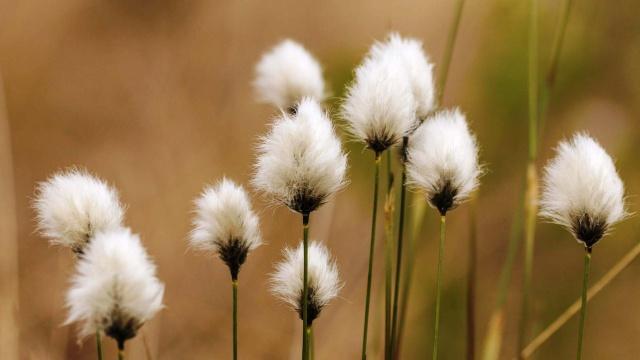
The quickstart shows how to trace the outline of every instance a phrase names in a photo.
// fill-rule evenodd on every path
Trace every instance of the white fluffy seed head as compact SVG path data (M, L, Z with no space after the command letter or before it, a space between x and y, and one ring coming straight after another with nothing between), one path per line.
M294 106L304 97L309 97L321 102L325 95L325 87L321 67L316 59L301 45L293 40L288 39L283 41L262 56L255 69L256 75L254 86L260 101L271 104L283 110L290 109Z
M305 98L299 105L296 115L283 114L274 123L268 135L261 139L253 182L254 186L276 201L284 204L294 211L304 214L312 212L325 202L332 195L344 186L347 160L329 117L316 100Z
M193 224L194 228L191 233L190 240L190 245L199 250L215 253L229 266L233 276L237 277L240 266L244 263L248 252L260 246L262 242L259 227L259 221L252 209L249 198L242 187L225 178L215 186L206 187L196 202L196 214Z
M342 287L337 266L326 247L319 242L311 241L308 250L308 318L310 323L320 314L321 310L337 296ZM276 265L275 271L271 276L271 289L274 295L296 310L302 320L303 298L303 273L304 269L303 246L301 242L295 249L287 248L283 251L284 259Z
M422 42L414 38L403 38L397 33L390 33L385 42L377 42L372 48L369 56L376 58L380 58L390 56L396 56L400 57L404 64L405 71L407 71L414 99L416 103L416 113L419 119L425 118L435 107L435 88L433 76L433 67L423 49Z
M409 139L407 171L409 184L425 192L430 205L439 210L442 215L454 208L470 196L472 191L477 188L481 171L478 161L478 147L475 137L470 131L464 116L458 109L437 112L424 122Z
M613 161L603 148L592 138L584 134L575 134L571 140L559 142L556 155L547 165L544 171L543 188L541 203L541 216L565 227L575 236L577 240L589 248L599 241L614 224L622 220L626 215L624 200L624 186L617 172Z
M156 277L156 269L142 245L138 236L131 233L129 229L123 228L96 234L88 246L83 256L79 258L71 287L68 292L66 301L69 312L66 323L79 322L79 335L83 337L101 331L119 341L124 341L134 336L139 328L163 307L162 302L164 286Z
M381 152L396 144L413 130L416 124L416 103L406 67L405 61L399 52L389 52L384 56L368 56L356 70L354 80L348 89L346 98L342 106L342 115L347 122L350 131L355 138L366 143L369 148L377 152Z
M74 169L57 173L44 182L39 184L33 206L37 213L38 228L42 235L50 239L51 244L68 246L78 253L82 253L83 249L94 234L119 228L122 224L124 211L118 197L117 191L102 180L84 171Z

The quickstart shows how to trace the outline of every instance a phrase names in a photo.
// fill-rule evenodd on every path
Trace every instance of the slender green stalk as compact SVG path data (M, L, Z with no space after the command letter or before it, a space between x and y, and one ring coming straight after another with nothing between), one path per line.
M476 199L475 197L470 200L470 209L468 254L467 275L467 288L466 315L467 319L466 323L467 327L467 345L466 349L467 353L467 360L473 360L475 357L475 281L476 259L476 244L477 240L476 221Z
M237 341L238 327L237 315L238 307L238 280L233 278L232 282L232 286L233 308L233 327L232 325L233 331L233 360L237 360L238 356L237 357L238 351Z
M315 358L315 343L313 334L313 330L312 326L309 326L307 329L307 336L309 340L310 356L310 360L314 360Z
M532 340L522 352L521 357L525 359L529 357L554 334L576 314L581 308L582 299L577 299L574 303L569 306L563 313ZM589 301L600 292L637 258L640 256L640 242L631 249L606 272L593 286L589 288L587 295L587 301Z
M454 19L449 32L446 46L441 67L441 71L438 78L438 105L440 104L444 93L448 75L451 60L461 18L465 0L458 0L455 9Z
M391 346L390 355L394 353L394 347L396 344L396 339L398 316L398 300L400 289L402 264L403 242L405 212L406 192L406 154L408 142L408 137L404 136L401 150L402 152L402 171L400 189L400 210L398 228L398 235L396 256L395 283L393 298L393 312L391 326Z
M309 358L308 339L306 330L309 326L308 319L308 244L309 222L309 214L303 214L303 284L303 318L302 335L303 339L302 358L304 360L308 360Z
M385 213L385 344L384 349L385 355L385 359L389 360L391 355L391 316L392 296L391 292L392 286L392 266L393 244L393 229L395 208L395 200L393 195L394 179L392 168L392 156L391 152L387 152L386 161L387 169L387 190L384 209Z
M584 268L583 279L582 297L581 306L580 318L578 339L577 360L581 360L582 356L582 349L584 330L584 326L586 318L587 310L587 293L589 278L592 248L585 248Z
M535 241L535 226L537 210L537 175L535 165L537 154L538 126L538 32L538 5L537 0L530 0L529 25L529 31L528 88L529 128L529 161L527 169L527 196L525 196L525 217L526 221L525 232L525 244L521 316L518 334L518 351L523 348L526 340L529 317L529 309L533 267L533 256Z
M439 332L440 309L441 299L441 287L443 272L444 248L445 242L446 220L446 216L442 215L440 218L440 236L439 249L437 270L436 291L436 304L435 315L434 338L432 358L433 360L437 360L438 356Z
M441 106L448 77L449 69L456 41L464 6L465 0L458 0L455 6L453 21L449 30L448 36L439 72L436 92L437 96L436 103L437 107ZM402 295L400 298L400 313L397 325L397 336L393 339L394 345L393 359L399 359L401 344L404 332L406 315L414 268L414 251L409 251L407 255L407 267L403 274L401 283L402 287ZM420 228L425 217L427 207L420 193L415 193L413 201L416 205L413 209L414 218L413 230L409 240L409 249L413 249L419 231L415 230Z
M124 351L124 341L118 341L118 360L124 360L125 358Z
M376 221L378 202L379 174L380 172L380 154L376 152L375 157L374 184L372 219L370 244L368 269L366 297L365 302L365 312L363 336L362 349L362 360L366 359L367 338L368 332L369 311L372 277L372 271L374 252L375 239L376 225Z
M96 342L97 356L98 360L103 360L103 355L101 341L101 335L100 331L96 331Z

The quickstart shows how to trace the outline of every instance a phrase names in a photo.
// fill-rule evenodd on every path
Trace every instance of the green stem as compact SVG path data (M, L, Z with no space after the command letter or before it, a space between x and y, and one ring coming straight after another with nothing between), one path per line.
M101 334L99 330L97 331L96 332L96 344L97 354L98 360L103 360L103 355L101 341Z
M309 222L309 213L303 215L303 299L302 303L303 309L303 317L302 336L303 340L302 355L302 360L309 360L308 339L306 332L308 326L308 257L308 244Z
M307 335L309 344L310 352L310 360L314 360L315 358L315 343L313 334L313 330L312 326L309 326L307 329Z
M476 222L476 199L474 198L470 201L469 240L469 244L467 274L467 298L466 305L467 309L466 313L467 319L467 348L467 360L473 360L475 357L475 281L476 259L476 243L477 239Z
M445 242L446 220L446 216L442 214L440 224L440 236L439 249L437 270L436 291L436 304L435 315L434 338L432 359L437 360L438 356L439 332L440 309L441 299L441 287L443 270L444 248Z
M119 341L118 339L118 360L124 360L125 356L124 353L124 341Z
M592 248L585 248L584 268L583 279L582 297L579 328L578 341L577 360L581 360L582 356L582 349L584 330L584 326L586 318L587 308L587 295L589 278L591 258Z
M464 8L464 0L458 0L455 10L454 19L449 32L446 46L441 67L441 71L438 78L439 79L438 86L438 97L437 101L438 107L441 104L447 80L451 60L458 31L463 8Z
M237 315L238 309L238 280L233 278L232 283L233 309L233 327L232 325L233 331L233 360L237 360L238 356L237 357L238 351L237 341L238 327Z
M392 302L391 298L392 280L392 265L393 243L393 235L394 209L395 203L393 195L394 178L392 168L392 156L391 152L387 152L386 160L387 170L387 190L385 202L385 251L385 344L384 348L385 354L385 359L389 360L391 355L391 310Z
M369 253L369 257L367 281L367 286L365 304L365 312L363 336L362 348L362 352L361 356L363 360L366 359L367 338L368 332L369 310L372 279L372 269L374 253L375 236L376 228L376 219L378 203L379 174L380 172L380 153L375 152L375 159L374 182L373 206L372 213L371 235Z
M539 83L538 74L538 5L537 0L530 0L529 33L529 48L528 71L528 93L529 145L529 162L535 162L537 155L538 123L538 81Z
M391 354L395 353L394 348L396 342L396 338L398 315L398 298L400 290L400 278L402 266L403 236L405 212L406 192L406 154L408 142L408 137L403 137L402 152L402 168L400 198L400 211L398 229L397 253L396 262L395 285L393 299L393 315L391 325Z

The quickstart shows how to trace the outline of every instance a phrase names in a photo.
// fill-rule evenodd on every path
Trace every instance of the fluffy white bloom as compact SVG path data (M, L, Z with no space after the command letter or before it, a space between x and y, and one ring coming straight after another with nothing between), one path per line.
M299 105L297 113L292 116L284 113L274 123L269 134L263 138L258 148L259 155L255 169L253 184L275 200L302 214L308 214L324 203L329 197L344 186L347 160L330 120L317 101L305 97Z
M227 179L224 179L214 187L207 187L196 201L196 216L193 223L194 227L189 241L194 248L210 252L216 252L231 270L232 276L235 280L240 267L246 259L247 253L262 244L258 218L252 210L248 196L242 187Z
M559 142L556 155L545 168L543 183L543 191L541 201L541 215L550 220L567 228L576 238L580 242L589 248L602 238L610 227L624 218L626 214L624 202L624 186L617 172L613 161L603 148L592 138L583 134L576 134L571 140Z
M408 183L425 192L431 206L439 210L442 215L464 201L478 185L481 172L478 162L478 148L475 137L471 134L464 116L458 109L438 112L424 122L409 139L407 172L408 178Z
M318 317L322 309L336 297L342 287L336 263L331 257L326 247L316 241L310 241L308 251L308 308L307 312L309 324ZM271 275L272 293L293 308L298 312L301 320L303 316L303 273L304 269L303 246L301 242L297 248L285 248L283 261L276 265L275 272Z
M300 44L292 40L287 39L278 44L268 52L264 54L255 69L256 75L254 86L260 101L272 104L281 109L292 109L304 97L309 97L319 101L323 100L325 93L325 88L321 67L315 58Z
M129 229L122 228L118 230L96 234L86 249L84 256L80 258L66 300L69 311L66 323L80 322L80 337L100 331L117 340L119 344L130 338L134 337L138 329L161 309L164 287L155 276L156 268L149 258L137 235L132 234Z
M423 49L422 42L413 38L404 38L396 33L391 33L385 42L377 42L372 48L369 56L376 58L391 56L399 56L403 62L405 70L408 72L408 77L416 104L416 113L419 118L425 118L434 109L435 103L435 89L433 75L433 67Z
M405 66L405 62L399 53L391 53L387 56L375 57L368 56L356 70L354 81L348 89L347 96L342 106L342 115L346 120L351 133L358 139L366 143L368 147L378 153L399 142L403 136L408 135L416 125L416 104L412 89Z
M122 227L123 215L124 211L118 197L117 191L102 180L84 171L78 170L70 170L57 173L44 182L39 184L34 204L37 214L38 228L44 236L49 238L51 243L71 247L76 253L82 253L83 249L92 236L96 233Z

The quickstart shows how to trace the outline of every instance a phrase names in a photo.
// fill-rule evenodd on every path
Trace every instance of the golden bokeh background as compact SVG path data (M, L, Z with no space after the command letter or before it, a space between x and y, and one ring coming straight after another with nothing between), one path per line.
M261 54L284 37L301 41L321 62L333 95L327 104L333 111L352 71L374 39L382 39L390 29L422 39L438 71L453 15L454 1L294 1L60 0L55 2L0 0L0 70L4 99L0 99L0 162L2 318L3 339L19 341L19 355L12 354L7 346L2 359L94 359L93 339L77 345L73 327L65 326L64 296L75 261L69 251L52 247L34 231L34 213L30 206L36 184L56 171L74 165L88 169L118 188L127 209L126 224L139 234L158 266L160 278L166 283L165 309L142 329L142 335L129 343L128 358L145 359L145 342L154 359L230 358L231 292L228 272L220 261L188 251L186 239L190 228L192 201L205 185L227 176L248 186L258 137L266 132L275 110L257 103L251 87L253 67ZM487 168L478 197L477 347L481 347L506 251L510 224L520 201L527 150L527 2L508 0L466 1L443 104L462 107L477 134ZM640 6L636 0L621 0L614 3L575 0L540 145L540 169L559 140L577 131L589 131L614 156L627 189L630 211L638 211L636 194L640 194ZM345 285L340 298L327 307L315 324L316 359L355 359L360 350L370 214L371 155L358 144L349 143L350 185L312 218L311 237L324 241L336 256ZM284 245L294 245L301 235L300 216L267 204L254 193L254 206L259 210L266 245L251 254L240 274L240 359L296 359L299 351L299 320L269 293L267 278ZM589 304L584 359L635 359L640 353L639 263L635 263ZM537 333L580 295L583 253L571 236L556 226L539 222L535 255L532 327ZM441 359L463 359L465 343L465 299L469 205L451 212L446 252ZM417 241L415 275L403 353L405 359L424 359L431 351L437 224L431 210ZM624 222L594 250L592 277L597 279L640 239L637 216ZM540 0L540 62L543 81L562 1ZM380 222L369 358L377 359L382 338L382 226ZM521 278L521 256L519 252L509 297L503 359L514 356ZM573 319L537 353L537 359L565 359L574 356L578 320ZM115 355L115 344L106 339L107 359ZM4 312L16 302L20 305L15 311Z

